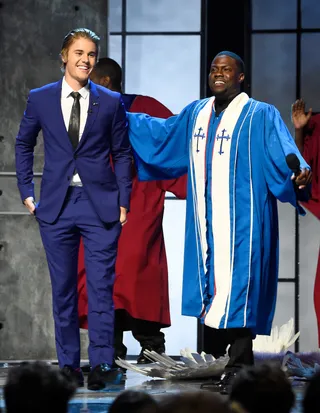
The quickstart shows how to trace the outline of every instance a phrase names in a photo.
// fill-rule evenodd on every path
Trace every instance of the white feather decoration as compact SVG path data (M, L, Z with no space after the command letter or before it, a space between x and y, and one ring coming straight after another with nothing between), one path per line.
M199 354L186 347L180 351L180 360L176 361L165 354L160 355L153 351L144 350L144 354L153 364L143 366L135 364L133 364L121 359L115 361L118 366L141 374L149 377L175 380L188 379L201 379L213 377L219 378L223 372L229 360L228 354L216 360L212 355L203 352ZM301 334L299 333L294 334L294 323L292 318L287 323L278 328L277 326L273 327L270 336L257 336L253 343L253 348L255 353L266 353L265 356L277 355L285 353Z
M292 317L286 324L284 324L279 328L276 326L272 328L270 336L259 335L258 334L253 342L253 348L254 352L267 353L277 354L281 353L285 353L294 343L298 338L300 336L300 332L294 333L294 321Z

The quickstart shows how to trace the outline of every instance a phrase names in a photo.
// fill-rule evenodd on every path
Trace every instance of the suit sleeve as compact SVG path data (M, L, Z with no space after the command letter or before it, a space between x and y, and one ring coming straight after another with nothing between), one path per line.
M111 143L111 154L115 173L120 195L120 206L129 209L132 184L132 157L131 148L128 136L128 124L123 102L120 96L117 106L112 124Z
M300 162L300 168L310 168L301 155L291 135L281 117L279 113L271 104L266 110L265 115L265 136L264 149L265 153L264 168L266 180L270 191L279 201L291 203L298 211L301 215L305 215L305 212L298 202L297 196L299 192L291 180L292 172L289 168L286 162L286 156L290 154L295 154L298 158Z
M37 139L41 126L40 122L37 116L34 92L32 90L29 95L25 112L21 122L15 145L15 155L17 179L19 189L22 201L23 202L26 198L31 197L35 198L34 191L33 174L33 170L34 148L37 143Z

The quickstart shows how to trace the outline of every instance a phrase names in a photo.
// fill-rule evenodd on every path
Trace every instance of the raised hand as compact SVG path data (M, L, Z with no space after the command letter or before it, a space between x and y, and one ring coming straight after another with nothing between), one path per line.
M312 108L309 109L308 113L305 112L305 103L302 99L298 99L292 106L292 121L295 128L296 129L302 129L307 124L311 117L312 113Z

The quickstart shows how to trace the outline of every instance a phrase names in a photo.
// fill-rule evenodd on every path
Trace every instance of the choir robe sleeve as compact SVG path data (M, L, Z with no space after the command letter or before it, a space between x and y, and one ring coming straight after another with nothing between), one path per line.
M286 156L290 154L295 154L298 158L300 162L300 168L310 168L301 155L291 135L282 119L278 110L274 107L270 105L266 105L264 112L264 171L268 187L272 194L281 202L287 202L293 205L301 215L305 215L304 209L299 205L297 197L300 191L295 186L291 178L293 173L289 168L286 162Z
M152 97L146 96L137 96L130 108L130 112L137 112L147 114L152 117L156 117L166 119L173 116L173 113L165 106L160 102ZM157 181L157 185L162 191L166 192L170 192L180 199L186 199L187 181L187 175L184 175L176 179L167 180L169 179Z
M193 104L189 104L179 115L164 119L152 117L144 114L128 113L129 127L129 137L133 150L135 162L139 180L144 181L168 179L177 178L187 173L188 169L189 149L189 139L191 131L190 122Z

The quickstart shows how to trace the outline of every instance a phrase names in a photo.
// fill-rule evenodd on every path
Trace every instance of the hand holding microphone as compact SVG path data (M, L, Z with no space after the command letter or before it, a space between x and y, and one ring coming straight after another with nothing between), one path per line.
M286 161L288 166L292 171L293 172L292 179L299 188L300 189L304 189L305 187L311 183L312 177L312 172L309 170L305 168L300 169L300 161L296 154L292 153L286 156Z

